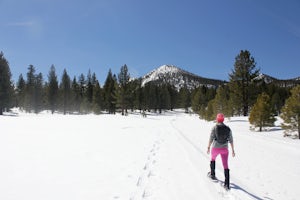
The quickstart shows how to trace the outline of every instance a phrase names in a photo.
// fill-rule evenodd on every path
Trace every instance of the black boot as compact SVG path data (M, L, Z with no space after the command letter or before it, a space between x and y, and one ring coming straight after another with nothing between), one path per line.
M211 161L210 164L210 170L211 168L210 174L210 178L214 180L216 180L215 173L215 161Z
M225 189L229 190L230 188L230 176L229 169L224 169L225 180L224 185Z

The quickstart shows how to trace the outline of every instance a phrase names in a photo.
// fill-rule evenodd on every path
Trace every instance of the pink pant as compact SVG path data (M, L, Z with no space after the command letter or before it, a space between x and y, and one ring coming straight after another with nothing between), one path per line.
M229 153L228 148L212 148L211 153L211 161L215 161L216 157L220 154L221 156L223 167L224 169L228 169L228 155Z

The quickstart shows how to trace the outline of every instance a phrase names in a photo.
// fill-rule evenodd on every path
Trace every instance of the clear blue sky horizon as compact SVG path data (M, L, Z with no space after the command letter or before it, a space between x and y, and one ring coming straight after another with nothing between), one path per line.
M139 77L164 64L171 64L203 77L228 80L228 74L232 71L235 59L241 50L249 50L261 72L282 79L300 77L300 1L296 0L280 1L238 0L188 0L184 1L174 0L63 0L0 0L0 28L1 32L0 41L0 49L9 63L15 82L21 73L26 78L27 68L31 63L37 71L43 73L44 80L47 81L47 76L51 65L55 66L59 81L64 68L72 78L82 73L86 75L89 69L96 74L99 81L103 84L110 68L115 75L120 72L120 67L126 64L132 77Z

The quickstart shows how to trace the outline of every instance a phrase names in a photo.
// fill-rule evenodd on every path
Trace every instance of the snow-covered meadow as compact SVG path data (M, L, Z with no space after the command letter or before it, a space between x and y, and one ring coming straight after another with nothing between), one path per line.
M216 183L211 182L206 175L209 169L209 157L206 153L209 134L214 123L200 120L197 115L185 114L179 110L175 112L167 112L161 115L150 114L145 118L136 112L128 116L114 115L66 115L42 113L38 115L20 113L16 116L0 116L0 200L7 200L124 200L177 200L220 199L280 199L285 200L300 199L299 185L300 181L300 141L282 137L283 132L278 125L267 132L251 132L247 117L234 117L224 122L232 128L235 143L236 157L229 157L229 164L231 171L231 192L226 192ZM217 176L223 180L223 172L220 158L217 158Z

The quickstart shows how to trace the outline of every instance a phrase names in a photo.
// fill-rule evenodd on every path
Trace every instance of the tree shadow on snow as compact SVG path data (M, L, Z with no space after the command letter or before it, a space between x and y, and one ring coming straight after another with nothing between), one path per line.
M232 119L228 121L232 123L239 122L248 122L248 120L244 119L246 120L240 119Z
M241 187L233 183L229 184L231 185L231 189L238 190L239 190L245 193L251 197L257 200L264 200L264 199L259 197L254 194L253 194Z
M20 115L17 113L10 113L7 112L3 113L3 115L0 115L0 116L9 117L17 117Z
M267 131L273 132L278 131L282 131L282 128L280 127L273 127L271 128Z
M265 133L269 133L281 131L284 130L280 127L263 127L262 131L261 132ZM257 127L255 128L251 127L250 129L254 131L255 132L259 133L259 131Z

